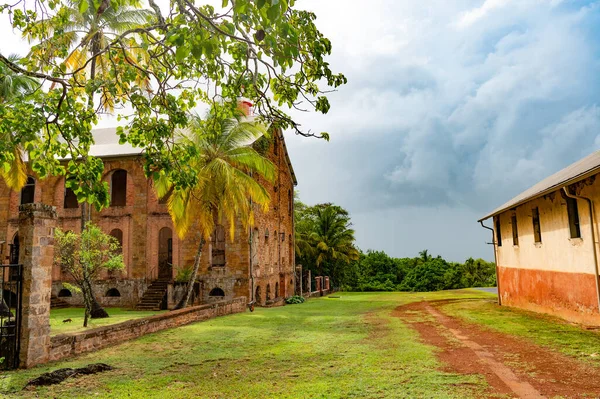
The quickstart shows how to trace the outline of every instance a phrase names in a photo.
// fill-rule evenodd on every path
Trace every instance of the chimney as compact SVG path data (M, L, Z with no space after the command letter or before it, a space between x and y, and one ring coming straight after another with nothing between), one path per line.
M252 109L253 103L248 99L244 97L238 97L237 102L238 108L243 115L247 117L251 117L253 113Z

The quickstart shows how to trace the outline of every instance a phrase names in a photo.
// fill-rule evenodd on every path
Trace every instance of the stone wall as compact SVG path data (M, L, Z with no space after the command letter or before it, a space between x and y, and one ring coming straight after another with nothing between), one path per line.
M49 361L53 361L88 352L97 350L148 334L224 315L245 312L247 299L243 297L231 300L212 303L169 312L141 319L132 320L79 333L63 334L51 338Z
M133 307L138 303L149 284L147 279L121 279L107 278L107 279L95 281L93 287L96 299L102 306L111 307ZM71 292L71 296L59 296L64 287L61 280L52 282L52 294L72 306L83 306L83 298L81 293ZM107 295L111 289L115 289L119 291L120 296L116 297Z
M19 229L22 240L22 249L19 260L23 267L22 282L22 316L21 320L19 366L28 368L47 361L48 356L50 325L49 320L50 310L52 277L51 273L54 251L54 230L56 223L56 211L54 207L38 203L20 206L19 219Z
M287 151L282 132L278 129L274 134L273 141L266 156L277 166L279 171L275 183L270 183L262 179L258 180L266 187L271 199L271 203L267 212L263 212L256 207L256 222L253 231L251 256L254 285L249 294L259 305L263 305L280 297L284 298L294 295L294 271L295 267L294 238L293 203L294 182L291 170L287 162ZM257 288L260 293L260 297L256 298Z

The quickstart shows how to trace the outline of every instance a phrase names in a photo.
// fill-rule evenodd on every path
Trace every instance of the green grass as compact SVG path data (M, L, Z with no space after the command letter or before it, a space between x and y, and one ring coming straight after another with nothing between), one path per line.
M596 331L590 331L578 326L555 317L504 306L498 306L494 297L487 301L471 301L451 303L442 306L442 311L472 323L476 323L496 331L525 338L538 345L544 346L582 360L600 365L600 333Z
M257 308L254 313L248 312L215 319L153 334L71 360L26 370L5 373L0 379L0 393L17 397L104 398L400 398L480 398L487 386L483 377L459 375L441 371L433 348L421 343L416 332L399 319L391 316L391 310L402 304L424 299L443 299L457 296L453 291L427 294L389 293L340 294L340 299L318 298L304 304L268 309ZM30 391L20 391L26 382L44 372L64 367L78 367L93 362L104 362L116 367L114 371L71 379L57 385ZM487 297L484 293L462 292L460 297Z
M94 328L118 323L133 319L136 319L151 316L162 312L159 311L134 311L126 309L116 308L105 308L110 317L102 319L89 319L87 328L83 327L84 313L84 308L65 308L63 309L52 309L50 315L51 336L60 334L84 331ZM67 323L62 322L67 319L73 320Z

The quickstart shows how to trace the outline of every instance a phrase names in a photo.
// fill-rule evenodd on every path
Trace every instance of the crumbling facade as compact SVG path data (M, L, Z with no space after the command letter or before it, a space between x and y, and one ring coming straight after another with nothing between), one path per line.
M600 215L600 152L596 152L540 182L480 220L493 219L493 225L494 245L497 267L499 301L502 305L513 306L556 315L577 322L600 324L600 287L599 283L598 222Z
M121 242L126 267L122 272L106 273L96 284L96 297L103 305L131 307L137 305L154 282L165 282L168 292L164 305L173 306L183 291L183 285L174 282L179 270L193 263L200 238L194 229L182 240L176 235L165 203L157 198L151 181L145 177L139 150L115 144L118 139L114 129L102 129L95 132L96 144L90 152L102 158L105 166L104 178L111 190L111 205L102 211L91 210L91 220ZM195 304L244 296L266 306L294 294L293 193L296 180L281 131L276 130L265 155L279 168L275 184L264 183L271 197L270 209L265 213L256 207L254 227L246 232L240 225L236 228L235 239L231 241L226 226L217 226L211 241L205 245L201 260ZM82 208L71 191L66 189L64 177L52 177L41 181L32 173L22 192L13 192L0 180L0 228L1 254L5 263L19 262L18 208L20 204L39 202L56 207L58 227L80 233ZM57 266L52 272L52 295L71 304L81 304L81 298L62 285L68 278Z

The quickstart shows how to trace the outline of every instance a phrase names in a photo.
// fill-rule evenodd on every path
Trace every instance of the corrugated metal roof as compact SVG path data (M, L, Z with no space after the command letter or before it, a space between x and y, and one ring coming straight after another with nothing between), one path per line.
M567 185L571 184L588 177L600 171L600 151L596 151L588 156L576 162L543 180L533 186L515 197L479 220L480 221L485 220L498 214L522 204L528 201L550 193Z
M90 147L90 155L98 157L105 157L136 156L142 154L142 149L133 147L129 143L123 144L119 144L119 137L116 133L116 128L111 128L94 129L92 133L94 137L95 144ZM286 147L285 140L282 140L286 161L291 173L294 185L297 185L297 179ZM255 142L258 138L254 138L243 144L250 146Z
M101 129L94 129L92 132L94 138L95 144L90 147L90 155L101 157L112 157L116 156L139 155L142 153L142 149L133 147L130 143L119 144L119 137L116 133L116 128L103 128Z

